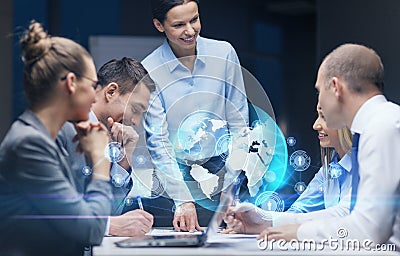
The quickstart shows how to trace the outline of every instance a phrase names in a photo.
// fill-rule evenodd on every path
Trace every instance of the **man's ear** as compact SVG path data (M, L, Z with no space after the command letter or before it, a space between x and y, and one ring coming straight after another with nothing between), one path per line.
M332 89L334 93L336 98L339 98L343 96L343 87L344 85L342 80L337 77L333 77L331 80L331 89Z
M155 27L159 32L163 33L165 30L162 23L157 19L155 17L153 20L153 23Z
M104 96L107 103L111 101L117 97L119 93L119 87L117 83L113 82L112 82L105 86L104 90Z

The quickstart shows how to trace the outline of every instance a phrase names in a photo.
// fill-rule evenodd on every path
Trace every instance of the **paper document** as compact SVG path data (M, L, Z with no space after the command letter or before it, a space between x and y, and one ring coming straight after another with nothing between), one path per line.
M152 229L150 232L146 233L146 235L159 236L169 236L174 235L172 236L181 235L191 235L189 234L201 235L202 233L202 231L196 231L192 233L188 232L182 232L176 231L173 229L160 229L154 228L156 229Z

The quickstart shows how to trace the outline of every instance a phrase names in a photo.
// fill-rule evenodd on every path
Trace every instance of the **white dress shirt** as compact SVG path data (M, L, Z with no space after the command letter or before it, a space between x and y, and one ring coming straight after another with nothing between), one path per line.
M354 209L350 215L344 217L307 222L300 226L297 233L299 240L312 239L319 241L330 238L341 239L338 233L340 229L345 229L347 234L343 239L357 239L361 241L369 240L375 243L397 243L396 247L400 249L399 236L399 210L400 158L399 154L400 138L400 106L387 101L383 95L378 95L365 102L357 112L352 123L351 132L360 134L358 157L360 181L358 188L357 200Z
M124 186L126 186L127 187L129 183L129 179L131 179L131 175L122 167L118 164L112 164L110 171L111 178L114 174L120 174L123 180L125 181ZM89 113L89 121L92 122L97 122L99 121L92 109ZM109 235L110 223L110 216L108 216L107 219L106 229L105 232L105 236L107 236Z

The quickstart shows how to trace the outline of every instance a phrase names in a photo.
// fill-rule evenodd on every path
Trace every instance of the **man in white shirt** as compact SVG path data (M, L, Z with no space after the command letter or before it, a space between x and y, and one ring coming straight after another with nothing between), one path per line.
M98 82L93 86L96 90L96 102L92 105L92 109L89 115L89 120L95 122L99 121L108 127L111 141L120 142L126 153L124 157L118 161L113 161L110 173L113 184L113 194L114 198L112 208L112 216L108 217L107 227L105 235L124 236L128 236L143 235L150 230L153 224L153 215L140 209L129 211L121 215L125 203L125 199L132 187L131 175L132 167L130 158L136 146L139 136L133 127L139 125L143 113L147 110L150 94L155 88L154 84L147 74L146 70L141 63L133 59L125 57L119 60L113 59L103 65L98 72ZM73 141L76 132L72 123L66 123L62 128L57 138L58 142L65 148L69 155L68 159L71 164L77 188L82 194L87 183L87 179L91 179L90 164L86 160L84 156L76 151L77 143Z
M383 94L384 84L383 80L384 68L379 56L371 49L361 45L351 44L344 44L333 51L325 58L320 67L315 87L319 92L319 103L329 129L339 129L346 126L350 128L353 134L360 134L357 157L359 176L359 184L353 183L353 189L357 187L356 199L352 199L355 205L349 216L310 221L305 223L278 227L268 227L260 234L259 239L283 239L288 241L294 239L302 240L313 239L317 242L323 242L330 238L335 239L355 239L359 241L370 241L374 244L388 243L396 245L397 250L400 250L400 214L399 203L400 173L398 169L400 165L400 160L397 149L400 144L400 107L394 103L388 102Z

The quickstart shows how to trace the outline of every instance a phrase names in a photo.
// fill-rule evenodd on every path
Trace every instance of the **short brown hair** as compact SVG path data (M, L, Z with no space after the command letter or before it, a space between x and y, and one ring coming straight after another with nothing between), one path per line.
M143 82L150 92L155 91L155 85L153 81L148 74L147 70L144 67L140 62L134 59L126 57L123 57L121 60L113 59L104 64L99 70L97 74L100 84L104 86L112 82L118 83L120 95L121 94L131 93L139 82Z
M327 81L334 76L343 78L348 84L350 89L356 92L363 93L367 88L363 85L366 83L374 85L381 91L383 92L384 86L384 68L381 60L378 54L372 49L362 45L354 44L343 44L334 50L324 59L322 72L327 79Z

